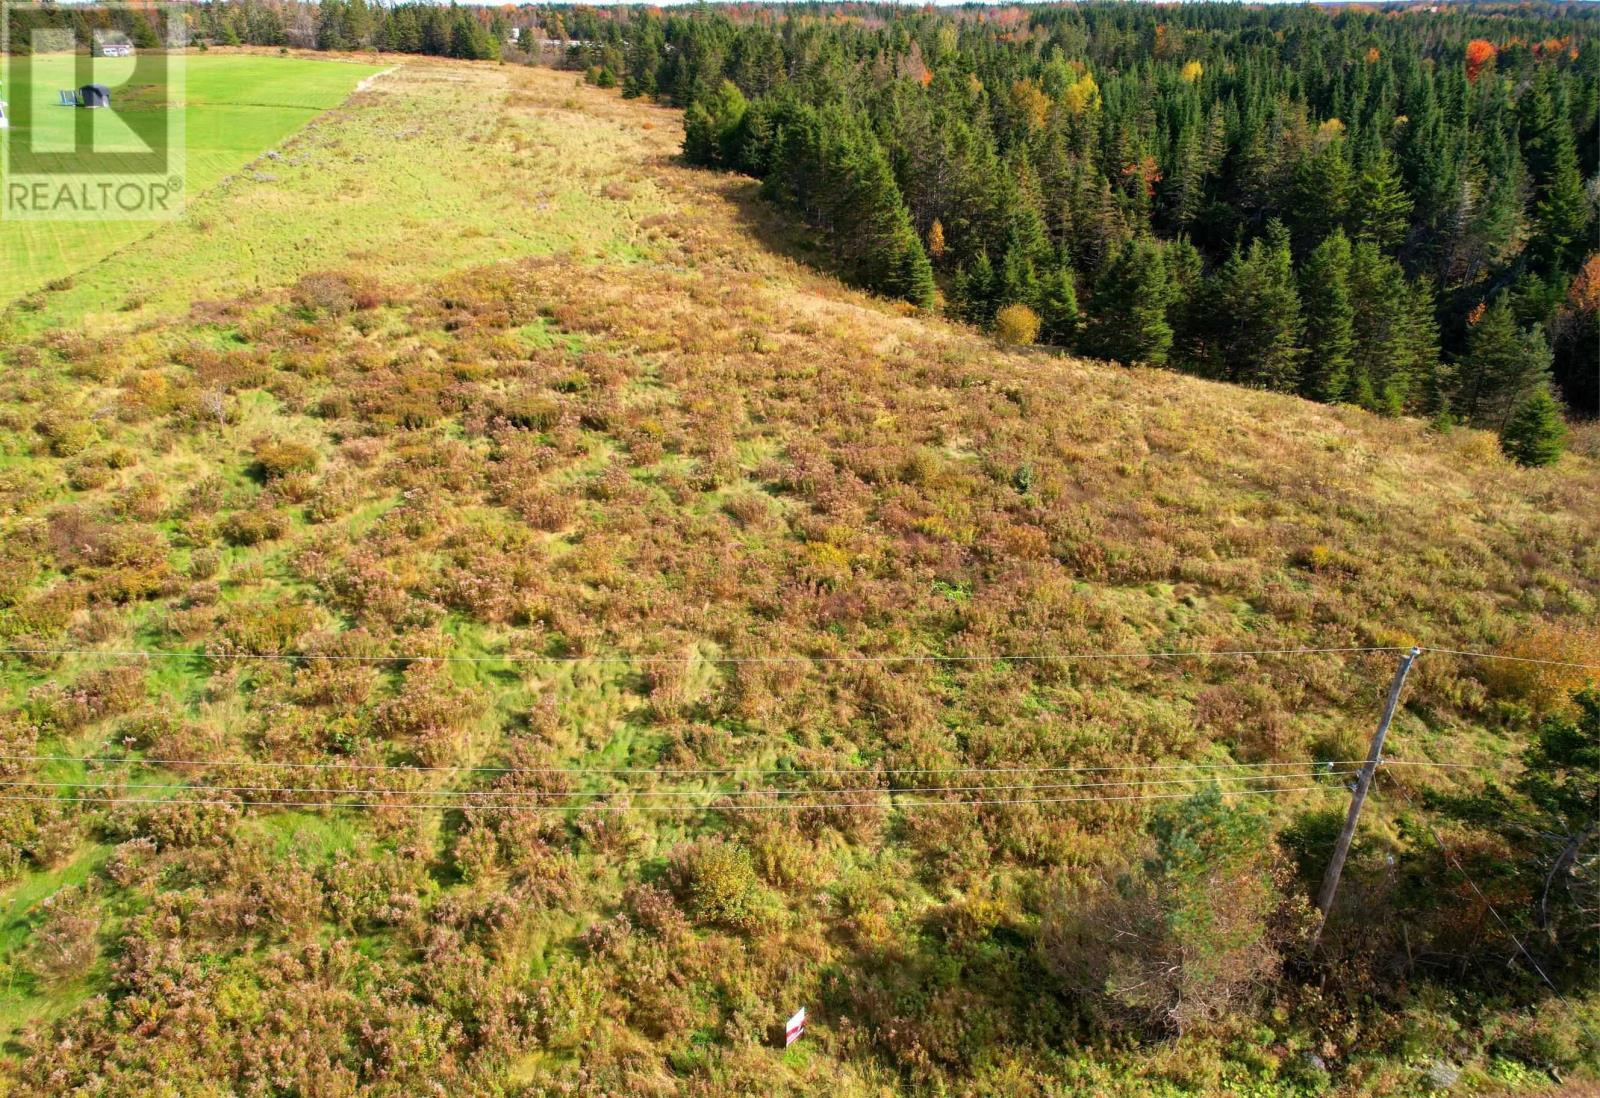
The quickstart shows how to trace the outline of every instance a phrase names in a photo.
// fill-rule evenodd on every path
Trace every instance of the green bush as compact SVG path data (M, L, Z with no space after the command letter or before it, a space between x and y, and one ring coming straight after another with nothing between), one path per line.
M50 454L57 457L70 457L80 454L100 440L100 435L94 424L88 420L64 411L51 411L41 417L34 429L45 439Z
M771 922L777 913L776 899L760 882L749 853L744 847L722 839L704 839L679 847L671 857L670 876L674 891L691 916L701 923L751 933Z
M314 471L320 463L320 455L315 448L307 444L291 440L260 440L254 446L255 470L265 480L275 480L299 473L308 473Z

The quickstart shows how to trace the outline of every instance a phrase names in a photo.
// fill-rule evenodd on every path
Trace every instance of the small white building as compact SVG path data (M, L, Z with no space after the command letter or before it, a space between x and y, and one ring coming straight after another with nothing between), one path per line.
M92 41L91 55L99 57L133 57L134 49L132 42L119 32L95 32Z

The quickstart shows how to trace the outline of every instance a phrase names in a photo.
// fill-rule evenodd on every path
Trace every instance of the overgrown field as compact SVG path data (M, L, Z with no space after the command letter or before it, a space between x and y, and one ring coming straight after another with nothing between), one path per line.
M221 52L188 54L183 60L185 83L186 186L191 199L257 158L317 115L342 101L361 80L383 70L379 65ZM0 303L6 303L107 259L126 245L149 234L156 225L148 221L0 221ZM54 105L57 91L77 86L72 55L37 56L28 60L29 83L25 86L0 63L0 98L15 105L30 96L40 97L36 115L43 139L70 142L76 111ZM142 146L114 112L95 111L96 147L104 151L139 151ZM93 78L118 87L134 72L133 58L96 58ZM157 288L140 284L141 271L114 271L109 278L120 289L119 300ZM23 137L20 127L11 134L14 141Z
M538 70L412 61L306 128L268 170L243 172L194 203L190 216L5 314L0 411L0 762L0 797L0 1018L13 1093L1410 1094L1536 1085L1596 1066L1595 993L1580 977L1545 997L1486 905L1521 919L1531 900L1501 841L1429 806L1517 773L1533 727L1585 682L1578 669L1424 654L1390 737L1392 759L1468 765L1384 771L1322 953L1306 957L1306 908L1344 804L1344 775L1311 767L1361 757L1395 660L1392 651L1092 660L1107 653L1435 647L1592 662L1600 593L1600 461L1577 452L1547 470L1509 466L1492 438L1146 371L1001 349L968 330L906 315L819 275L745 179L682 167L677 116ZM1180 799L1271 766L1298 776L1275 795ZM1108 996L1107 985L1146 964L1121 938L1152 927L1152 991ZM799 1004L812 1010L809 1035L784 1052L770 1033ZM1422 820L1438 826L1483 895L1444 862Z

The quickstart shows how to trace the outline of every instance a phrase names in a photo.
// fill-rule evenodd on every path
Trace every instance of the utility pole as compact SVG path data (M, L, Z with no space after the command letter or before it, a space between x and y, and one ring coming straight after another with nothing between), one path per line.
M1322 915L1311 943L1313 948L1318 944L1333 904L1343 867L1355 832L1361 809L1382 758L1384 741L1409 671L1421 652L1421 648L1413 647L1401 659L1390 687L1382 715L1371 743L1369 754L1359 774L1346 820L1336 843L1317 898L1317 907Z

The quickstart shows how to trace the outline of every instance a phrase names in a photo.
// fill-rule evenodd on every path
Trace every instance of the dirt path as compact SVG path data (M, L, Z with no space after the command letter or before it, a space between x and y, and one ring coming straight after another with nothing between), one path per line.
M401 66L393 65L360 81L352 90L352 94L363 92L367 90L379 79L396 71Z

